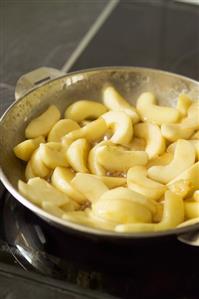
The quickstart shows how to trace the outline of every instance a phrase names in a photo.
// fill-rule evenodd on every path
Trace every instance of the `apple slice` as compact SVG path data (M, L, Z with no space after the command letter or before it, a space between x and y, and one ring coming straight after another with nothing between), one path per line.
M30 179L27 184L20 180L19 179L18 186L19 192L25 197L32 202L37 205L41 206L43 201L47 201L50 202L56 206L59 207L65 204L69 204L70 200L68 196L62 192L61 192L55 188L45 180L38 177L37 177Z
M105 121L109 129L110 127L113 131L113 135L110 140L112 142L118 144L122 144L126 145L127 144L131 141L133 134L133 126L131 118L125 113L121 111L109 111L101 116Z
M80 101L75 102L68 107L67 108L65 112L65 118L69 118L75 121L80 122L86 119L96 119L101 115L106 112L107 112L107 108L102 104L94 101L82 100Z
M124 172L128 171L129 168L136 165L145 165L148 161L148 157L145 151L128 151L120 148L116 146L108 145L104 145L99 148L97 156L98 162L106 169L111 172Z
M70 119L61 119L54 125L48 135L48 142L61 142L62 137L69 133L70 132L79 129L80 127L77 122L74 121Z
M97 178L89 174L81 173L77 173L73 179L72 178L71 184L80 192L92 203L99 199L101 195L105 192L109 190L107 186L101 181Z
M156 104L156 99L154 95L150 92L146 92L141 94L137 101L137 105L136 108L140 115L142 120L151 123L159 125L164 124L176 123L179 119L180 118L180 114L178 110L174 108L171 107L159 106Z
M183 140L178 140L174 154L173 160L168 164L164 166L153 166L148 169L148 176L152 179L165 184L169 183L171 181L181 173L193 165L195 161L195 151L193 147L190 143L189 141ZM188 155L186 154L189 153Z
M26 138L33 138L43 135L41 136L46 136L54 125L60 118L60 112L56 106L55 105L51 105L47 110L38 117L34 119L30 122L26 128L25 133Z
M166 190L166 186L148 178L147 177L147 170L145 167L141 166L135 166L131 168L130 168L127 173L127 182L128 188L145 196L150 199L156 200L160 199Z
M29 139L22 142L15 146L13 150L15 154L18 158L22 160L27 161L29 160L33 152L38 148L40 143L45 143L45 138L43 136L39 136L39 137L33 139Z
M160 128L157 125L149 123L139 123L134 126L134 134L135 136L140 138L144 138L146 142L146 145L145 150L149 157L149 159L155 158L159 155L165 152L165 141L161 134Z
M71 198L75 201L79 203L83 203L87 200L85 196L76 189L74 187L71 182L74 177L75 177L75 173L70 170L72 169L60 167L56 167L52 174L51 179L52 185L61 191L65 193Z
M78 139L72 143L69 147L67 151L67 158L69 163L74 170L78 172L83 172L87 173L88 171L87 165L88 155L90 147L88 142L86 139L82 138L80 139Z
M133 123L137 123L139 120L139 116L135 108L129 102L125 100L122 96L114 87L109 85L103 89L103 101L107 108L114 111L121 111L126 113L131 118Z

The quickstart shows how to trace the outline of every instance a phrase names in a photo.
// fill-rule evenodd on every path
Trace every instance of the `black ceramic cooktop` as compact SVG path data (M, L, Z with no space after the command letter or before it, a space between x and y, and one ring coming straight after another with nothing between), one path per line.
M116 298L124 298L199 299L199 263L199 248L180 243L176 238L162 240L122 244L80 236L72 232L62 232L43 221L16 201L11 195L1 188L0 197L0 297L13 292L16 298L25 298L32 291L32 297L48 298L105 298L112 296ZM179 3L175 1L120 1L107 20L74 63L70 70L109 65L130 65L157 68L172 71L199 80L199 6Z

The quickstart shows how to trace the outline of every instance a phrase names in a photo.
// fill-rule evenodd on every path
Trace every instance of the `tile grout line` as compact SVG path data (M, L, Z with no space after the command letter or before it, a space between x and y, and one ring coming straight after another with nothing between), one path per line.
M70 69L81 54L88 45L89 43L99 30L112 12L118 4L120 0L110 0L108 4L105 7L97 18L93 25L90 28L78 45L76 49L74 50L72 54L62 67L61 70L65 72L68 72L69 68Z

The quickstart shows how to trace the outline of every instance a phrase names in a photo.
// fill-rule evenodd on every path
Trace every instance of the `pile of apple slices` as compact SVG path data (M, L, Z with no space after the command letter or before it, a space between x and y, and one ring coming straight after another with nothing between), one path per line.
M29 123L24 133L27 139L14 147L14 152L17 157L26 162L25 175L26 182L19 180L18 185L19 192L26 198L47 212L62 219L91 227L122 232L150 232L170 229L199 221L199 101L193 101L186 95L182 94L178 98L176 107L159 106L154 95L149 92L142 93L137 100L136 108L126 100L114 87L109 85L103 89L103 104L98 102L85 100L77 101L67 107L63 119L57 107L52 105L43 113Z

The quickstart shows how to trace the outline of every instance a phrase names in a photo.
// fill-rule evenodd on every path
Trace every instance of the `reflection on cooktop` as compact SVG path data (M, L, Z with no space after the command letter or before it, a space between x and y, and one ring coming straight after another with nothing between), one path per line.
M149 294L154 298L168 298L170 293L180 297L183 294L193 295L199 292L198 280L199 268L197 265L198 255L198 249L180 243L174 239L169 241L154 240L150 243L141 243L124 244L109 242L92 238L88 238L59 230L39 218L16 201L12 196L7 193L1 212L0 216L3 221L3 236L10 246L9 250L19 263L27 270L33 270L48 276L74 283L82 287L103 291L116 296L123 296L125 293L125 298L132 298L132 294L137 298L143 298ZM187 275L190 277L187 281ZM165 293L165 297L161 295Z
M175 72L177 72L183 75L189 75L189 76L194 78L194 77L199 79L199 48L197 49L193 49L189 52L179 57L175 62L172 67L172 71Z
M199 10L199 5L189 5L172 1L125 1L120 2L109 18L82 54L73 65L72 70L76 70L91 67L118 65L139 66L162 69L188 76L199 81Z

